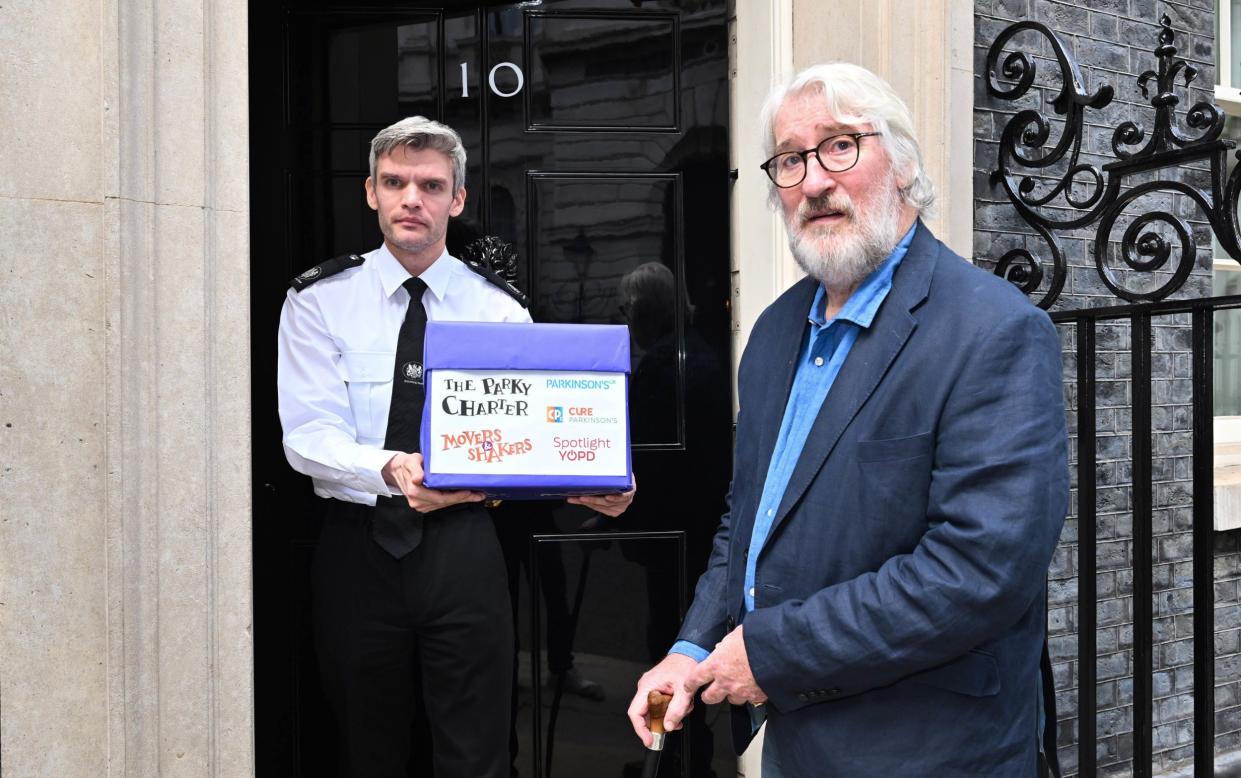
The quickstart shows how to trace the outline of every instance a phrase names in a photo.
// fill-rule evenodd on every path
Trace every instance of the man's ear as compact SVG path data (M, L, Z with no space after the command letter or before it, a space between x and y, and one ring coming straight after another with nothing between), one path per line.
M465 187L462 185L454 196L449 212L451 216L456 217L462 213L467 196Z
M373 210L378 211L378 202L375 192L373 178L369 176L365 179L364 186L368 206Z
M912 185L916 177L917 172L915 164L910 163L905 170L899 171L895 177L897 186L902 193L907 192Z

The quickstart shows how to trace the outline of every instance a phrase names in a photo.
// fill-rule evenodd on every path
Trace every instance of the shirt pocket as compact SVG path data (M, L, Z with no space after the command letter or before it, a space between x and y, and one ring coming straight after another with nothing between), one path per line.
M385 438L388 411L391 395L391 386L395 361L395 352L371 351L347 351L341 353L340 365L346 382L350 406L353 413L358 437L381 441Z

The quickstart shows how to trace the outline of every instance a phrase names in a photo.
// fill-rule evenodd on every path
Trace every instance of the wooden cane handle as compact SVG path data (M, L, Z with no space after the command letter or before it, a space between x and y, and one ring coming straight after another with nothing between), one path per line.
M668 705L672 699L672 696L656 691L652 691L648 693L648 713L650 721L650 731L653 733L664 733L664 718Z

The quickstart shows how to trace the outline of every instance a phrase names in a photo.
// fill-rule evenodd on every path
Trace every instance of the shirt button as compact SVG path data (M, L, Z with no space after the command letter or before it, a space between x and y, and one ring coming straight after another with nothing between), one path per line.
M768 517L772 517L774 514L774 509L770 509L766 512Z
M756 588L752 587L749 590L749 595L752 599L755 595L755 589Z
M824 362L823 358L821 356L815 358L814 363L817 366L821 366L825 363Z

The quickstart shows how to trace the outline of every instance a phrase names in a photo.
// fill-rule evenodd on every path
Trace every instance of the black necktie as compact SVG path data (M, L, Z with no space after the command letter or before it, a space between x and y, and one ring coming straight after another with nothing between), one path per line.
M410 295L410 301L397 340L393 385L384 448L388 450L415 453L420 451L421 420L425 395L423 379L423 347L427 318L422 298L427 286L420 278L410 277L403 285ZM373 525L373 537L380 546L398 560L414 549L422 538L423 516L410 507L404 496L392 497L380 496L377 501Z

